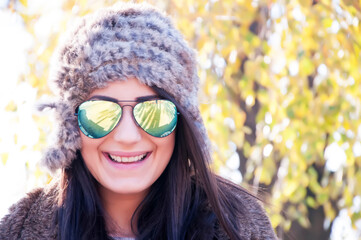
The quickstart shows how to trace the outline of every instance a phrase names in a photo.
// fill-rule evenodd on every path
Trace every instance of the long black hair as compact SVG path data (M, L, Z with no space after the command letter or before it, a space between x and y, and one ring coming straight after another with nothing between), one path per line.
M220 228L231 239L240 239L237 219L246 214L233 192L238 191L246 191L241 188L213 174L208 165L211 160L210 153L205 151L205 140L185 110L168 94L163 89L152 87L160 96L175 103L180 114L176 130L176 139L174 151L168 165L162 174L151 187L148 194L138 207L133 215L131 226L137 226L133 231L139 239L168 239L172 240L191 239L217 239L215 229ZM62 189L59 196L59 208L57 213L58 239L62 240L89 239L110 239L107 234L105 217L106 213L102 206L100 197L97 190L97 183L85 165L80 152L78 152L70 167L63 170L62 175Z

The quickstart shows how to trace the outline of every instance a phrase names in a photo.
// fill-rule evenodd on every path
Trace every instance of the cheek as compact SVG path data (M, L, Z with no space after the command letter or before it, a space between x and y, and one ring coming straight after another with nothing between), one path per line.
M92 148L93 142L90 140L93 140L87 137L83 134L82 133L80 134L81 138L81 150L82 154L88 150Z
M97 140L86 137L84 134L81 134L81 147L80 151L83 159L87 167L90 169L93 167L89 166L93 163L95 163L94 159L98 156L97 152L96 154L99 144Z
M167 162L169 162L169 158L170 159L173 153L175 145L175 133L173 132L172 134L168 136L163 139L160 139L160 142L158 142L158 146L161 150L162 155L168 160Z

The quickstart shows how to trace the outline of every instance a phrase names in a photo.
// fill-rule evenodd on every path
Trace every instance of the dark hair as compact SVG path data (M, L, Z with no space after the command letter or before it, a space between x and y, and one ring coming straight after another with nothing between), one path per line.
M223 229L230 239L240 239L238 219L245 217L247 213L243 211L244 207L238 200L235 192L246 191L238 186L212 173L208 166L211 158L209 153L204 151L205 140L191 119L177 102L162 89L152 87L161 97L171 100L175 103L180 114L176 131L176 144L170 162L162 174L151 187L149 193L138 207L133 215L132 221L134 221L134 215L137 215L136 229L137 239L211 239L217 237L214 229L218 228ZM79 151L70 167L64 170L62 176L62 190L60 194L57 218L59 229L57 238L63 240L80 239L109 239L106 230L105 218L106 214L101 204L100 197L97 191L97 183L86 167Z

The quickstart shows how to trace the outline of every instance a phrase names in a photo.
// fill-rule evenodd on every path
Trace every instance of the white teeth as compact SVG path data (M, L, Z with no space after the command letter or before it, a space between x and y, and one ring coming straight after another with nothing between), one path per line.
M145 154L143 154L138 156L130 157L123 157L109 154L110 158L115 161L118 162L134 162L138 161L142 159L147 155Z

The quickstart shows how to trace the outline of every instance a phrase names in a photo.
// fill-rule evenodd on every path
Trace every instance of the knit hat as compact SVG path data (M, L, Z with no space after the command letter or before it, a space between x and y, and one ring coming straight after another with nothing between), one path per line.
M56 102L43 104L40 109L49 107L55 109L57 122L55 145L46 150L42 163L51 171L69 166L81 147L80 133L78 128L76 115L74 116L75 108L88 97L90 93L96 89L106 87L109 82L132 78L136 78L142 83L151 87L155 86L164 90L174 98L187 112L202 134L204 142L204 150L209 151L208 137L199 111L197 97L199 81L196 67L195 52L187 45L179 31L175 29L169 18L151 6L144 4L123 4L105 8L82 18L66 36L57 51L50 72L50 81L52 89L60 98Z

